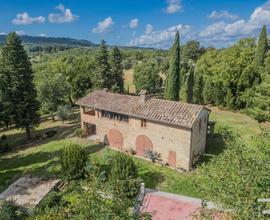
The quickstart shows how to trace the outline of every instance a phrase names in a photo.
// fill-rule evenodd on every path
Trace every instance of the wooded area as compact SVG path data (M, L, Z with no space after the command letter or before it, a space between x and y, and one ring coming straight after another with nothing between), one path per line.
M107 88L114 92L129 93L129 87L124 88L124 69L134 68L133 80L137 92L144 89L164 99L200 104L213 105L233 110L242 110L260 122L270 120L270 55L266 27L264 26L259 37L258 44L254 38L242 39L230 47L221 49L201 47L198 41L190 41L181 47L179 33L177 32L174 44L170 50L138 49L131 48L121 49L117 47L108 48L103 40L98 48L77 48L51 54L44 53L36 54L29 53L31 64L18 36L14 32L9 35L1 53L1 66L0 71L2 78L0 88L0 97L1 101L0 112L1 122L7 127L14 123L18 127L25 128L29 137L31 128L38 124L38 115L51 114L53 119L59 105L72 105L78 99L82 97L92 90L98 88ZM22 70L25 75L21 75Z

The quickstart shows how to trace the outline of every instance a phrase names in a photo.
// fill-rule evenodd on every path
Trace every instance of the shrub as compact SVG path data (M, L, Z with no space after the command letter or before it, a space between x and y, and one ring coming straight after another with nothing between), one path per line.
M52 208L60 205L62 200L62 196L58 193L56 192L52 192L50 193L43 199L39 205L39 209L41 210L45 210L47 208Z
M61 105L59 106L58 106L57 110L57 114L60 120L62 120L64 122L66 120L71 120L75 119L75 117L72 107L69 105Z
M57 131L55 130L50 130L45 133L45 134L47 138L51 138L56 135Z
M83 136L83 132L81 128L77 128L75 131L75 135L79 138L82 138Z
M260 112L255 112L253 116L253 118L259 122L259 123L264 122L270 119L267 117L269 117L266 113L259 111Z
M16 202L10 201L4 201L1 203L0 212L0 220L16 220L18 219L18 215L17 215L19 207L14 203Z
M7 137L4 133L1 137L1 141L2 139L3 141L7 139Z
M132 149L134 148L130 148L125 151L125 152L130 155L136 155L136 150Z
M131 156L119 153L112 158L111 171L109 178L110 183L114 192L119 196L123 198L134 198L138 191L139 187L140 180L139 180L137 172L137 168Z
M87 158L86 153L79 145L75 144L71 144L64 147L61 153L61 162L62 172L64 176L67 180L75 180L81 178L83 178L85 173L85 169Z
M147 150L145 153L146 158L150 159L153 163L160 162L161 162L161 154L152 150Z

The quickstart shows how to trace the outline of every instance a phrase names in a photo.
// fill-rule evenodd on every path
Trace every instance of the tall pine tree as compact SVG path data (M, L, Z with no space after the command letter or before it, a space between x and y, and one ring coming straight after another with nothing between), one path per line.
M107 48L106 43L103 39L100 44L98 50L96 57L96 62L95 81L95 87L98 88L106 88L110 89L112 85L112 81L111 70L109 62L109 57Z
M268 47L267 42L267 32L265 24L262 29L260 34L258 43L256 53L254 59L254 64L257 69L263 66L264 62L264 61Z
M179 32L177 31L175 38L174 44L170 50L170 64L168 74L166 79L165 94L165 99L170 100L179 101L180 81L180 49L179 36Z
M111 56L110 59L111 72L112 82L111 88L113 92L123 92L124 88L123 73L122 58L122 54L118 47L114 47L112 50Z
M6 70L4 66L3 67L2 58L0 61L0 107L0 122L3 122L5 125L7 129L12 122L14 115L14 108L15 110L14 102L12 102L13 95L13 89L11 80L11 76L10 72Z
M12 104L13 109L12 113L14 122L18 128L26 129L27 138L31 138L31 128L38 125L39 121L39 117L38 112L39 108L39 104L37 101L37 94L33 82L33 74L32 67L26 52L21 43L21 39L13 32L8 35L5 45L4 45L2 50L1 64L5 70L4 74L10 81L10 85L11 89L9 90L11 96L9 100Z

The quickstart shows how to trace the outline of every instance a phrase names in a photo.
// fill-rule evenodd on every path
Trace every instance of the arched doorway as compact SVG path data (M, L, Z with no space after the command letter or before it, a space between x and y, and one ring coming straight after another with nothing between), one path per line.
M108 137L109 145L114 148L116 148L120 150L122 150L123 146L123 137L122 133L118 130L114 128L110 129L108 133Z
M151 140L145 135L139 135L136 139L136 153L139 157L140 156L144 157L145 156L145 152L148 150L153 150L153 145Z

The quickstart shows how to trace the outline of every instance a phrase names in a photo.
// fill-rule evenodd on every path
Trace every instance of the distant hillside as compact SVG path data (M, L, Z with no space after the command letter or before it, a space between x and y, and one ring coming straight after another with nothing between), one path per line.
M71 47L92 47L97 45L92 42L87 40L81 40L69 38L55 37L49 37L31 36L25 35L20 37L22 38L24 44L29 44L43 46L48 46L48 45L52 46L59 45L63 45ZM5 42L6 36L7 35L0 35L0 44L2 44Z

